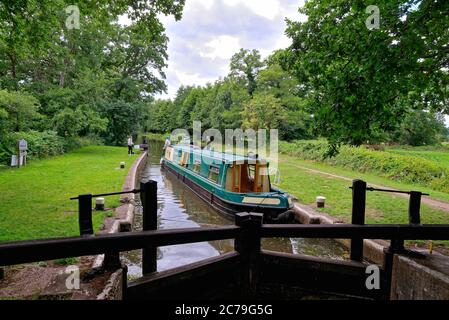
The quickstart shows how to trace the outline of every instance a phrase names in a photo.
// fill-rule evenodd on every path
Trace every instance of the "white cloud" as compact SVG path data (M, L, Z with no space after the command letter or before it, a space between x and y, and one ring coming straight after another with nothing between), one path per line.
M186 8L187 10L194 7L194 5L199 5L206 9L206 10L210 10L213 5L215 0L187 0ZM189 5L188 7L187 5L188 3Z
M221 35L216 38L206 43L205 46L204 51L200 51L200 55L203 57L214 59L218 58L223 59L229 59L242 47L238 38L226 35Z
M173 17L167 17L161 14L159 17L166 28L166 32L169 39L168 52L169 56L168 67L165 71L167 78L168 93L158 97L163 98L173 98L180 85L205 85L229 74L229 59L242 48L259 50L264 59L276 49L285 48L290 45L290 41L285 35L285 17L295 20L304 20L299 14L297 9L305 2L301 0L187 0L181 21L176 22Z
M280 5L281 5L279 0L224 0L223 2L228 5L235 6L241 6L243 5L247 7L256 14L271 20L274 20L280 13Z
M216 79L214 78L210 78L202 76L200 73L186 73L179 71L176 72L177 77L180 81L182 84L186 84L203 86L207 84L208 82L212 82Z

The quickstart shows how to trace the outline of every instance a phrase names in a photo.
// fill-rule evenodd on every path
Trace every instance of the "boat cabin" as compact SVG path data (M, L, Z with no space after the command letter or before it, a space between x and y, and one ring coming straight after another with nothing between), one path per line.
M210 151L188 146L170 146L166 148L165 159L166 159L194 172L207 179L211 182L220 186L227 191L238 193L258 193L271 191L270 181L268 173L268 161L249 156L239 156L218 152Z

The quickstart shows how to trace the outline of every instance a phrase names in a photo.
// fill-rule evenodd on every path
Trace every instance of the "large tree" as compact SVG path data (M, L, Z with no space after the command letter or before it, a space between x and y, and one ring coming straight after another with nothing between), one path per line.
M230 64L231 76L241 80L246 87L251 97L256 89L257 83L257 76L260 69L265 65L261 59L260 54L258 50L249 50L241 49L240 51L232 56Z
M41 130L49 129L58 123L58 132L65 136L96 134L103 134L107 141L119 145L128 131L140 130L146 121L147 109L144 105L149 102L152 94L162 92L166 89L163 70L166 66L168 39L160 19L161 14L174 16L176 20L180 20L185 0L81 0L75 2L68 0L5 0L0 2L0 89L6 89L10 91L26 91L40 100L39 112L48 118L35 125ZM74 11L67 10L73 3L79 8L79 28L70 28L65 24ZM121 120L110 114L112 110L121 115ZM125 25L118 22L123 16L128 18ZM0 116L4 119L6 115L2 107ZM121 106L129 112L119 110ZM126 130L123 135L118 130ZM107 132L103 133L105 127Z
M294 42L282 57L284 66L293 72L301 84L307 89L308 106L315 119L319 133L327 137L333 146L343 143L358 145L364 143L380 131L392 130L410 105L419 108L447 108L448 88L449 46L449 2L445 0L387 0L378 2L364 1L329 0L310 0L298 11L307 16L307 21L301 22L288 21L287 34ZM370 4L378 5L380 15L379 28L371 28L376 18L366 7Z

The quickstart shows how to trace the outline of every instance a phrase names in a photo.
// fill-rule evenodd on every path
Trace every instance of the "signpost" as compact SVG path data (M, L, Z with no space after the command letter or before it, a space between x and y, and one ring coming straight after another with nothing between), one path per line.
M18 141L18 148L17 167L20 168L23 164L23 166L26 165L27 158L26 160L27 155L28 145L26 140L22 139Z

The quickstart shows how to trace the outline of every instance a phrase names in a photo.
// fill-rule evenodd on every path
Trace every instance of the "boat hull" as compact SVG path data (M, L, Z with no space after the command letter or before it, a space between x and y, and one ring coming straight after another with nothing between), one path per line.
M165 164L165 161L162 161L161 166L168 172L184 183L190 189L201 199L213 207L219 213L229 219L234 219L236 213L245 212L253 212L262 213L264 217L264 223L270 223L277 222L279 216L287 211L289 208L275 208L263 207L255 205L247 205L234 203L221 198L198 184L182 173Z

